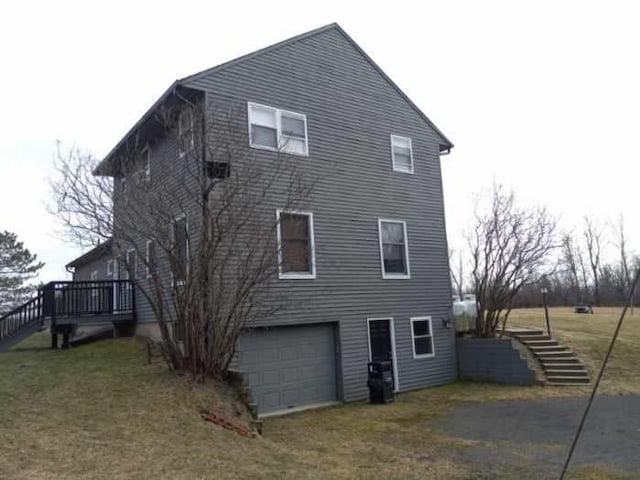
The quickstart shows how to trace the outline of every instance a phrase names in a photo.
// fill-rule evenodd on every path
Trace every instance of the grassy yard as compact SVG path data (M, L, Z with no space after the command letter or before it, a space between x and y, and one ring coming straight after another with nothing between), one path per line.
M264 438L246 439L201 420L197 412L203 407L225 410L226 415L235 415L231 406L233 393L220 386L195 387L169 373L163 364L146 365L145 353L133 339L105 341L66 351L47 351L48 337L37 334L7 354L0 354L0 478L186 478L422 478L465 479L478 478L474 466L461 460L465 447L478 443L448 436L439 426L456 405L466 402L536 398L587 393L585 388L513 387L466 383L459 383L398 395L395 404L377 407L362 402L266 420ZM573 347L588 365L598 365L616 318L614 310L577 316L561 310L552 310L552 323L559 337ZM605 386L607 391L640 392L638 377L633 368L640 359L639 313L625 327L608 376ZM515 312L513 324L536 326L542 321L542 311ZM574 471L572 478L618 478L615 472L593 468ZM519 478L535 478L535 472L524 473L518 470Z

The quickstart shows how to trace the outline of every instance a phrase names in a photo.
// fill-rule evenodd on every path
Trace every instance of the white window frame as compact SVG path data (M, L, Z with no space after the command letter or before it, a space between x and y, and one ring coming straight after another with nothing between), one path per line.
M380 257L382 277L384 279L411 279L410 271L409 250L406 221L393 219L378 218L378 227L379 241ZM384 254L382 238L382 223L393 223L402 224L403 228L406 269L406 274L390 273L386 273L384 263Z
M138 256L137 252L135 248L131 248L126 251L125 260L125 266L127 266L129 261L129 255L132 251L134 254L134 266L130 269L133 274L133 278L127 268L126 272L128 276L127 280L134 281L138 279Z
M90 281L93 282L98 282L99 271L97 270L93 270L90 274ZM92 299L94 299L98 297L98 291L95 284L91 284L91 295Z
M413 156L412 141L410 137L406 137L392 134L390 137L390 142L392 158L392 163L393 171L398 172L412 174L414 173L414 163ZM410 168L408 169L403 168L396 165L395 155L394 148L394 140L408 141L409 145L410 157Z
M114 260L112 259L108 259L106 265L106 271L108 278L109 276L113 277L114 273L114 269L113 268L114 264Z
M252 102L248 102L247 111L249 139L249 144L251 148L273 151L280 151L288 154L307 157L309 154L309 144L306 114L290 111ZM275 112L276 128L276 139L278 144L277 148L256 144L253 143L252 138L252 119L251 117L252 107L260 109L269 110ZM282 140L282 125L281 118L283 114L292 117L301 119L304 123L305 143L304 141L305 148L303 153L288 151Z
M192 108L185 108L179 113L178 118L178 154L179 158L184 157L195 145L195 128L194 117ZM183 145L182 140L182 119L184 115L189 115L189 123L191 135L187 145Z
M150 257L149 246L155 242L149 238L146 242L145 248L145 252L146 258L145 256L146 266L146 278L148 279L152 277L151 273L150 264ZM157 268L157 257L155 267ZM188 240L187 243L188 245Z
M411 338L412 342L413 358L416 359L431 358L435 357L435 343L433 334L432 317L430 316L421 316L419 317L411 317L410 322ZM428 354L417 354L415 348L415 338L429 338L430 340L432 353ZM423 335L415 336L413 326L414 322L426 321L428 325L428 335Z
M187 260L186 270L185 274L188 276L189 272L190 252L189 229L189 222L187 214L181 214L176 216L175 216L170 225L170 232L172 244L175 244L175 225L179 220L185 219L186 241L186 262ZM173 286L179 285L183 285L186 283L186 279L175 282L173 269L170 266L171 284Z
M143 167L142 172L144 179L146 183L151 183L151 149L148 145L142 150L143 160Z
M279 279L316 279L315 243L314 224L313 212L284 209L276 209L277 231L278 263ZM282 240L280 218L281 214L304 215L309 217L310 254L311 258L311 272L307 273L297 272L282 272L282 265L283 260L282 249Z
M366 324L367 331L369 362L372 362L371 342L370 327L370 322L375 321L381 321L388 320L389 322L391 346L392 350L392 366L394 377L394 391L399 392L399 381L397 361L396 344L395 336L394 317L374 317L372 318L367 318L367 326Z

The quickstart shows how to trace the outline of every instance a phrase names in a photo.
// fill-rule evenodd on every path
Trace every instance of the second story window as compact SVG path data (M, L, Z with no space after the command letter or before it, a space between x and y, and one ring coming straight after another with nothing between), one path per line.
M315 251L313 227L313 214L304 212L290 212L277 210L278 230L277 234L278 240L279 274L280 278L315 278Z
M172 277L174 284L182 284L186 281L188 269L189 255L188 225L186 216L182 216L175 219L172 226L172 233L173 247L172 252L173 256L172 265Z
M406 279L410 278L409 262L409 255L406 225L405 221L387 220L379 219L379 237L383 279L390 279L396 278L401 279Z
M395 171L413 174L413 168L412 145L410 138L393 135L391 135L391 145L393 169Z
M267 106L249 103L248 107L250 147L279 151L298 155L308 155L308 146L306 116L302 114L283 110Z
M188 108L180 112L178 119L178 149L179 157L183 157L187 153L195 146L195 139L194 118L192 109Z
M146 277L151 278L156 272L156 262L155 243L151 240L147 240L146 245Z
M151 150L148 146L142 151L141 160L141 171L140 176L145 182L149 183L151 180Z
M137 276L137 253L135 249L131 249L126 252L126 259L125 257L126 265L126 270L125 268L126 275L126 279L136 280Z

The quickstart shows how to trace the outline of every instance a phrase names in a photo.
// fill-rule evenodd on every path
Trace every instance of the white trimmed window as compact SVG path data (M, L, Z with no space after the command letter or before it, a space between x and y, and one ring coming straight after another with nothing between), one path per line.
M189 249L188 226L187 217L183 215L178 217L173 221L172 228L172 239L173 243L172 248L173 259L172 263L172 282L178 285L182 284L186 281L189 265Z
M413 166L412 143L410 138L401 136L391 135L391 145L393 169L395 171L413 174Z
M147 240L146 245L146 278L151 278L156 269L156 260L155 243L151 240Z
M126 272L127 279L135 280L138 276L137 269L137 253L135 249L131 249L126 252L126 268L125 272Z
M143 178L145 182L150 183L151 179L151 148L147 146L142 152L141 178Z
M412 317L410 320L413 351L413 355L414 359L427 358L435 356L432 328L432 322L431 317L425 316L427 317Z
M106 272L108 277L112 277L114 272L113 270L114 262L114 261L115 260L111 259L107 261L106 266Z
M249 135L251 147L276 151L280 150L288 153L308 156L308 147L306 115L248 102Z
M179 157L182 157L195 146L195 134L193 110L190 108L186 108L179 114L178 121L178 145Z
M93 306L95 307L95 303L96 299L97 298L99 293L98 288L98 286L94 284L95 285L91 285L91 293L92 301L94 302ZM96 269L90 273L90 281L94 282L98 281L99 273Z
M309 212L287 211L277 210L278 229L277 230L279 270L279 278L286 279L311 279L316 278L315 261L315 249L313 223L313 214Z
M378 219L379 235L382 275L384 279L410 279L409 256L406 223L405 221Z

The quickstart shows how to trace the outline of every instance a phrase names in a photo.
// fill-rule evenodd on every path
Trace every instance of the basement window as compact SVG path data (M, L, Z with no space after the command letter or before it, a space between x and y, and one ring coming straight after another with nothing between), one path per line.
M414 317L410 319L411 325L411 331L413 351L413 359L428 358L435 356L431 317Z

